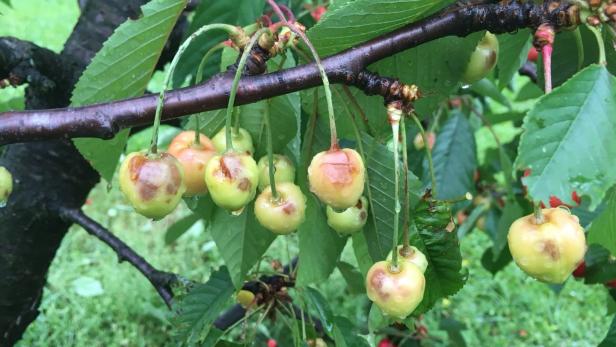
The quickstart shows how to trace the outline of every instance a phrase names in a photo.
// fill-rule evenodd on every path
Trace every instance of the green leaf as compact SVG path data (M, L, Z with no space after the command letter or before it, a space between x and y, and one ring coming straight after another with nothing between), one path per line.
M414 104L419 114L424 116L436 109L437 105L458 88L460 79L465 70L471 54L475 49L480 39L484 36L484 32L478 32L464 38L456 37L447 37L432 41L382 60L370 66L370 70L386 76L395 76L401 79L404 83L417 85L425 95Z
M512 257L508 248L509 247L505 247L498 257L499 258L495 258L492 248L487 248L483 254L481 258L481 262L483 267L487 270L493 275L494 275L501 270L512 261Z
M368 245L369 252L373 260L377 261L385 259L392 248L393 240L393 226L395 215L395 208L394 193L395 189L394 174L395 172L393 154L389 149L364 133L363 144L367 174L369 177L369 186L370 194L368 195L371 214L372 217L368 220L363 232ZM413 195L418 196L421 194L421 183L417 177L411 172L409 172L409 189ZM400 183L400 196L403 197L403 182ZM401 212L400 220L403 214Z
M504 106L511 108L511 105L507 97L501 93L501 92L493 82L489 78L485 78L470 86L470 90L476 93L485 97L488 97L499 103Z
M175 310L179 313L175 319L176 333L179 338L186 341L189 346L205 338L211 328L214 321L225 306L234 292L234 287L226 267L223 267L212 273L209 280L204 284L197 284L184 296L179 298L175 305Z
M308 303L317 313L317 315L321 322L327 334L331 336L334 328L334 316L330 307L325 298L320 292L315 289L307 286L303 293L305 298Z
M359 268L364 278L370 268L376 261L372 259L372 258L369 252L369 247L364 234L360 232L353 235L352 238L352 244L354 252L355 257L357 261Z
M370 309L368 319L368 327L370 332L373 333L382 329L390 325L391 323L391 319L384 315L380 309L376 304L372 303Z
M465 116L461 113L455 113L444 125L441 131L437 135L435 146L433 150L433 159L437 185L436 190L438 199L454 199L462 197L468 192L473 191L473 175L477 165L476 146L474 132ZM430 175L426 166L424 172L424 183L430 182Z
M524 29L512 34L504 34L498 35L499 49L500 53L497 64L498 70L499 88L502 89L509 83L522 65L526 62L528 53L532 43L532 36L529 29Z
M466 274L462 272L462 258L459 246L459 241L455 232L448 232L444 230L451 217L445 204L435 201L421 202L413 215L417 221L417 228L411 228L411 244L415 246L425 254L429 264L424 275L426 279L426 287L423 300L413 314L417 315L427 311L440 299L454 294L461 289L466 281ZM423 226L418 220L419 215L422 221L433 220L429 225ZM433 215L429 218L425 216L426 212Z
M461 322L452 318L443 317L439 323L439 329L446 331L449 338L449 345L455 347L467 347L462 331L466 329L466 325L462 322Z
M341 316L335 316L334 337L335 347L368 347L370 346L367 340L360 336L360 332L358 328L350 321L346 318Z
M71 100L71 106L79 106L139 96L144 92L151 77L159 57L176 22L178 17L186 5L186 0L153 0L142 7L142 17L136 20L128 20L117 28L93 59L75 86ZM128 129L119 132L112 140L105 140L90 138L79 138L73 140L79 151L101 175L104 179L110 182L113 176L119 159L124 150L129 133Z
M616 316L615 316L609 328L609 330L606 336L598 346L599 347L606 347L615 346L616 344Z
M346 243L347 238L341 237L328 226L324 212L322 207L315 196L310 193L307 197L306 218L306 222L299 226L299 265L296 285L301 287L312 283L316 283L327 279L335 268L341 253Z
M606 200L607 206L601 214L592 222L588 235L588 244L597 244L602 246L609 250L612 254L616 255L616 189L612 189Z
M254 204L250 203L238 217L219 207L215 212L211 226L212 237L229 270L232 281L236 288L241 288L244 282L245 276L249 271L258 261L277 236L260 225L254 215Z
M413 22L443 7L452 1L446 0L434 0L430 1L420 0L357 0L336 8L325 16L312 28L308 32L308 36L321 56L327 56L358 44Z
M365 293L364 277L360 271L352 265L346 262L340 261L337 265L338 269L346 281L349 292L354 295L363 294Z
M257 19L263 11L265 0L235 0L231 1L209 0L202 0L197 8L194 12L194 16L186 34L186 38L203 26L208 24L221 23L243 26L251 23L255 23ZM194 42L185 52L178 64L173 81L174 86L181 86L189 75L194 79L197 68L206 52L215 45L227 39L228 35L221 31L212 31L201 37L197 38ZM204 72L205 76L210 76L218 72L220 57L211 57Z
M591 198L590 208L594 209L602 200L606 192L616 181L616 136L616 96L615 79L604 67L592 65L577 74L561 86L539 100L524 120L524 132L520 140L519 153L515 166L520 170L531 168L531 175L522 179L533 199L547 203L553 194L566 204L574 204L571 197L573 191Z
M194 225L200 219L198 215L194 214L185 217L181 219L168 228L165 234L165 244L168 245L174 242Z
M514 221L524 216L526 211L516 200L511 201L507 201L502 214L498 222L495 235L493 235L493 245L492 249L493 257L493 261L495 261L500 257L502 252L507 247L507 239L509 228Z

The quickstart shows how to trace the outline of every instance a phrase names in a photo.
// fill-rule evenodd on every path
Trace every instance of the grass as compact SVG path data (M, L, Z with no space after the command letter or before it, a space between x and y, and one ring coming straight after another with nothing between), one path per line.
M170 314L148 282L134 269L126 264L118 264L115 254L100 242L78 227L73 227L65 238L50 269L39 316L26 332L18 346L172 346ZM466 324L463 334L469 346L594 346L603 338L611 320L606 316L605 291L601 286L587 286L570 279L559 294L549 287L530 279L512 263L494 277L481 267L480 258L484 249L490 246L490 239L483 232L472 232L461 243L464 262L470 273L467 285L456 295L443 301L423 317L422 323L427 326L430 337L423 342L427 346L447 346L451 344L446 333L438 328L441 317L450 317ZM222 264L221 258L208 233L199 227L193 229L172 246L165 246L163 240L165 229L188 212L184 207L163 221L154 223L133 213L121 197L115 183L110 191L102 183L90 195L90 204L85 207L86 213L108 227L158 268L179 273L194 280L205 280L212 269ZM14 0L12 9L0 3L0 35L12 35L29 40L58 52L75 23L78 13L75 0L47 0L43 7L38 0ZM366 296L349 296L341 274L336 270L329 281L318 285L336 312L353 318L359 323L366 322ZM279 238L271 248L270 255L284 262L288 260L287 245L292 255L296 253L297 237ZM0 103L20 104L14 99L24 91L8 89L0 91ZM342 258L353 263L352 250L347 246ZM279 331L281 325L271 328L271 322L265 321L272 331ZM489 147L488 140L478 142L482 148Z

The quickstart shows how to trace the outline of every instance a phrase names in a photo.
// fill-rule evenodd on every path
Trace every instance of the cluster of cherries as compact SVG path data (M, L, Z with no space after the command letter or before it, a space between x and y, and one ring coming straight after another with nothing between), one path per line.
M266 155L256 163L252 156L254 149L252 138L244 128L232 131L232 150L225 151L226 135L224 128L211 139L200 133L198 140L194 131L183 131L173 139L167 152L153 153L136 152L129 154L120 167L120 188L137 212L149 218L160 219L173 211L183 197L191 197L209 194L216 205L232 212L239 213L254 199L258 189L260 193L254 204L255 215L260 224L276 234L289 234L296 230L305 219L306 199L300 188L293 183L295 179L295 167L288 157L277 154L273 156L275 187L275 195L270 184L269 159ZM310 188L327 206L328 224L340 234L349 234L361 230L367 219L368 202L363 196L365 170L361 156L354 150L334 148L317 154L313 159L308 169Z

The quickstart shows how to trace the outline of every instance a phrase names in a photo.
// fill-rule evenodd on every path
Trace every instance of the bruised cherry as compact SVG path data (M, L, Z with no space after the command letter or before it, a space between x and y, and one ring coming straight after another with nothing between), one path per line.
M397 268L393 269L393 264L389 261L381 261L374 264L369 270L366 276L366 284L367 294L370 300L374 302L386 315L399 319L403 319L411 314L423 299L425 287L425 277L419 268L410 262L403 261L399 262Z
M334 210L331 206L327 206L326 211L328 225L337 232L341 234L351 234L361 230L367 221L368 213L367 211L368 207L368 200L362 196L355 205L339 212Z
M254 154L254 148L253 141L249 132L243 128L239 128L237 132L236 132L235 128L231 130L232 140L233 149L238 152L244 152L250 155ZM223 127L212 139L212 141L218 153L224 153L226 150L226 128Z
M417 150L421 150L425 148L425 145L423 137L419 132L415 137L413 141L414 146ZM433 149L436 140L436 136L435 133L431 131L427 131L425 134L428 142L428 149L431 150Z
M305 219L306 199L299 187L292 183L288 182L276 183L276 189L279 197L274 198L271 189L269 185L257 198L255 202L255 215L260 224L274 233L284 235L289 234L296 230Z
M541 281L552 283L563 283L583 259L586 249L585 235L578 218L562 208L551 208L542 210L545 222L538 224L533 214L518 219L511 225L508 236L508 243L513 259L524 272Z
M399 245L397 250L398 250L399 259L412 263L420 269L423 274L427 270L428 262L426 256L419 250L415 246L410 246L405 250L403 246ZM392 253L390 252L387 258L388 261L391 261L392 257Z
M211 196L214 202L219 206L231 211L239 211L255 197L258 180L258 170L257 165L253 158L248 154L243 152L230 151L212 158L206 166L205 180Z
M0 206L5 205L13 189L13 183L12 174L4 167L0 165Z
M199 134L199 145L195 141L195 131L183 131L176 136L172 141L169 147L168 152L175 157L181 163L184 173L184 182L186 186L186 191L183 195L188 197L205 194L207 193L207 187L204 180L205 168L210 159L216 155L216 150L211 140L203 134Z
M497 63L499 51L499 45L497 37L493 34L487 31L484 36L477 46L472 54L471 54L469 62L464 73L463 74L461 79L464 84L469 85L474 83L482 79L488 75Z
M168 153L147 154L142 152L133 152L128 155L121 165L119 175L120 189L137 212L145 216L156 220L161 219L174 210L179 203L186 189L183 180L183 170L181 165L175 157Z
M321 201L337 209L345 209L355 205L360 198L363 192L365 179L365 170L363 161L360 155L355 150L346 148L342 149L336 148L321 152L314 156L308 169L308 176L311 191L316 194Z
M275 183L290 182L294 182L295 178L295 167L289 158L283 155L275 154L273 159L275 171L274 174ZM269 161L267 156L263 156L258 162L259 174L259 190L263 190L270 185L269 166Z

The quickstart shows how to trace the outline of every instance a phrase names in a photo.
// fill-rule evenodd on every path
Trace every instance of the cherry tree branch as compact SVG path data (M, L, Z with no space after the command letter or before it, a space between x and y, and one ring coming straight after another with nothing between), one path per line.
M119 262L126 261L132 265L145 276L154 287L169 308L171 308L173 293L171 289L171 284L177 280L177 275L156 269L132 249L108 230L97 222L86 215L82 210L74 208L60 208L60 215L65 220L79 225L90 234L96 237L113 249L119 258Z
M488 30L494 33L512 32L527 27L535 28L544 23L550 23L554 28L570 27L579 23L578 14L571 5L556 0L551 7L529 1L507 1L496 4L475 4L446 9L432 16L389 33L322 60L323 64L331 83L362 87L358 77L371 64L418 45L447 36L465 36L473 32ZM148 95L137 98L76 108L0 113L0 145L12 143L58 138L90 137L111 138L121 129L151 123L155 112L157 100L157 95ZM322 85L319 71L314 63L303 65L263 75L242 77L235 104L240 105ZM228 72L216 76L201 85L175 90L168 93L165 99L165 113L162 119L170 119L205 111L226 108L233 75Z

